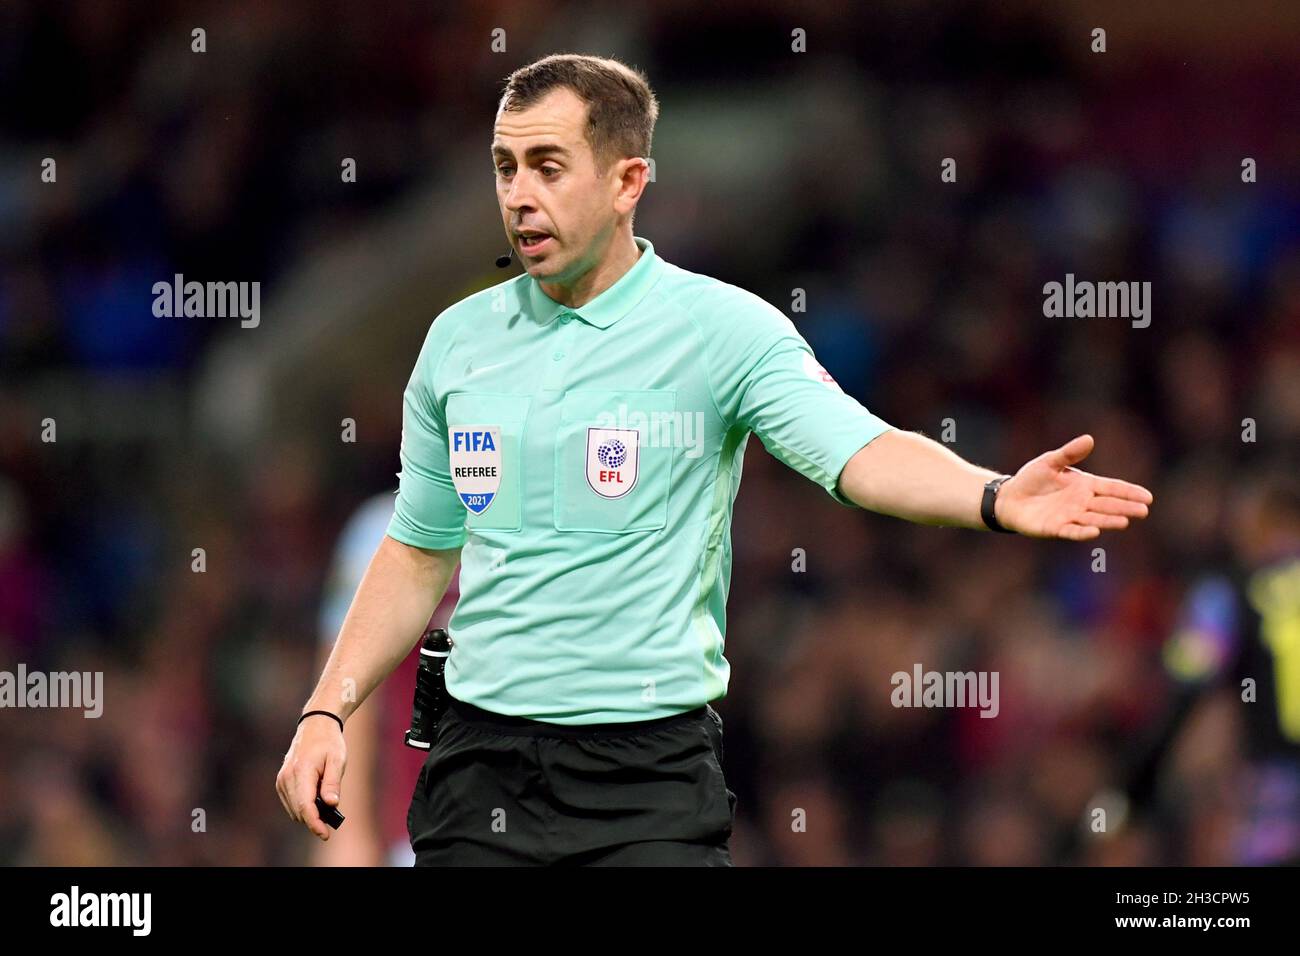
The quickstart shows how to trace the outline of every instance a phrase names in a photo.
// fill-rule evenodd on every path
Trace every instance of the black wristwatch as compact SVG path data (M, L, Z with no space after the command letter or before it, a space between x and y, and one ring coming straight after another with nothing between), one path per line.
M1002 526L995 517L995 503L998 491L1003 483L1010 479L1012 475L1002 475L992 479L984 485L984 490L981 505L981 516L987 527L996 532L1015 534L1015 532Z

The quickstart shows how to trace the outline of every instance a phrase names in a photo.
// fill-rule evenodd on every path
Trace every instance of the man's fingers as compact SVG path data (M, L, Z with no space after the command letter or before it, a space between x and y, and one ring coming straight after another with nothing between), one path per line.
M1117 479L1093 476L1093 489L1095 494L1125 499L1149 505L1153 502L1153 494L1143 486Z
M283 767L277 776L276 783L276 788L277 794L286 812L290 818L296 821L298 817L292 805L289 789L291 778Z
M329 836L328 828L321 820L315 805L318 784L320 777L319 771L313 767L304 767L299 769L294 778L293 801L299 815L299 819L316 835L327 840Z
M343 770L341 761L334 753L327 754L325 769L321 779L320 790L320 795L325 802L333 806L338 804L340 799L341 779Z
M1126 516L1089 511L1080 516L1078 523L1086 527L1093 527L1105 530L1121 530L1128 527L1129 520Z
M1121 515L1133 518L1147 517L1148 511L1147 505L1139 501L1111 496L1096 496L1088 502L1089 511L1110 515Z
M1054 467L1061 469L1073 465L1087 457L1093 449L1094 441L1091 435L1083 434L1073 439L1049 454L1049 461Z
M1071 523L1062 527L1059 533L1060 537L1070 540L1081 541L1093 539L1100 535L1100 529L1094 526L1087 526Z

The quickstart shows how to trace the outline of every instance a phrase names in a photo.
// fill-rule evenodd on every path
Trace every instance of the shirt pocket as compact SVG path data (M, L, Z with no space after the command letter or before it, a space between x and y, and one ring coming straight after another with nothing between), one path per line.
M448 396L445 408L452 482L466 510L466 527L470 530L519 531L522 526L522 439L531 400L529 396L479 392L457 392ZM499 480L494 491L490 491L491 479L482 479L483 469L497 467Z
M568 391L563 398L556 437L554 517L555 530L614 533L657 530L666 527L674 454L671 438L680 433L673 423L676 407L676 390L581 389Z

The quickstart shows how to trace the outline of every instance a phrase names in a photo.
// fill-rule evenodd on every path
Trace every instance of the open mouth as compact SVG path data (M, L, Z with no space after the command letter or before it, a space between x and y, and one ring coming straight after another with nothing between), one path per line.
M550 235L542 233L530 235L519 235L519 245L522 252L531 255L535 254L543 249L553 239Z

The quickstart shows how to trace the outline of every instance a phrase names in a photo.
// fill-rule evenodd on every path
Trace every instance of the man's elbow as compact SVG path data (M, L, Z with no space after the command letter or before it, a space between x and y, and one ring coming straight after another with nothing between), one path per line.
M879 479L889 471L891 457L896 451L900 441L907 442L906 435L911 434L892 427L878 435L855 452L841 470L837 484L837 489L842 497L865 509L878 510L881 503L882 483Z

